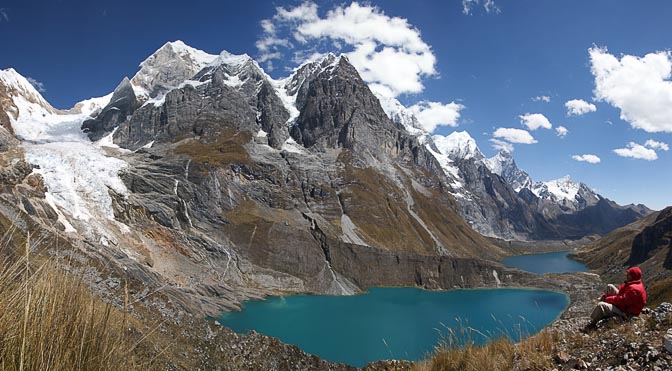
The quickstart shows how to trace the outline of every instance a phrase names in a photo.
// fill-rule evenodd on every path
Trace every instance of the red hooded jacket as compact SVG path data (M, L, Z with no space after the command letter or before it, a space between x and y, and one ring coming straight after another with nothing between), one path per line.
M641 312L646 303L646 292L641 280L641 271L638 267L634 267L627 270L633 280L626 282L620 286L618 294L616 295L606 297L603 301L614 305L626 314L637 315Z

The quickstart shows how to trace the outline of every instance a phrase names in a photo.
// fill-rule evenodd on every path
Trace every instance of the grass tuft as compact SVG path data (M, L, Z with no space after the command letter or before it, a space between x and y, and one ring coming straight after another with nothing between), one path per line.
M0 370L100 370L140 368L133 354L135 345L127 331L127 314L94 296L81 278L68 274L57 268L52 260L39 263L31 257L30 236L26 236L22 247L26 249L18 257L11 239L3 239L0 243L0 345Z
M553 368L553 356L557 339L554 333L544 330L533 336L525 339L516 344L507 337L503 335L481 346L475 345L471 337L475 330L462 326L457 331L449 330L447 335L435 348L426 361L420 362L414 365L413 371L501 371L512 370L514 366L524 370L541 370ZM483 336L480 332L475 334Z

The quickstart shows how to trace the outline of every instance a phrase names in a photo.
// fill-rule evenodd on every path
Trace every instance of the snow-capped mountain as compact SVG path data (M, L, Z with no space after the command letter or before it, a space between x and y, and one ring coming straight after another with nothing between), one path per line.
M582 183L577 183L573 181L569 175L555 180L533 182L529 174L517 167L514 159L508 151L500 151L497 155L483 160L485 164L491 172L500 176L517 192L525 189L530 191L538 198L559 206L562 210L569 211L578 211L588 206L595 205L601 197L589 187Z
M414 113L409 109L404 106L395 98L378 94L374 93L380 102L381 106L390 119L394 122L404 127L409 133L420 136L428 136L429 134L424 131Z
M478 161L483 160L484 156L478 147L475 140L465 131L456 131L446 136L438 135L432 136L433 141L440 152L449 156L453 161L468 160L472 159Z
M205 52L191 47L179 40L173 42L169 42L165 44L141 63L140 64L140 69L133 77L130 81L135 90L135 94L142 100L159 97L192 77L198 72L215 60L219 56L209 54Z
M588 233L600 233L605 230L600 223L618 214L614 219L626 222L632 221L646 213L627 207L632 213L625 217L619 217L624 213L617 204L607 200L598 208L600 216L592 216L590 222L583 222L581 217L564 218L564 223L576 224L569 228L554 225L560 215L578 213L596 206L602 198L586 185L574 182L568 177L546 182L534 182L528 174L517 166L510 152L502 151L490 158L486 158L478 147L475 140L465 131L452 133L446 136L440 135L431 136L422 129L412 112L395 99L377 96L389 117L415 135L440 164L453 195L460 204L462 216L478 231L485 235L509 239L530 239L563 238ZM590 214L589 210L583 213Z
M560 206L564 210L570 210L577 211L589 206L595 205L602 197L585 184L572 181L571 177L568 175L558 179L545 182L537 182L528 188L536 195L542 199L548 200Z
M54 113L56 111L41 95L28 80L11 67L0 71L0 80L7 90L8 95L14 100L14 104L24 107L24 114L37 115ZM9 113L16 117L19 113L10 111Z
M573 200L578 194L580 184L573 182L570 176L568 175L558 179L545 182L538 182L530 189L538 196L544 198L550 199L555 201L560 200Z
M507 151L500 151L493 157L484 159L485 164L491 172L500 176L506 180L513 188L517 193L523 188L531 189L532 184L532 180L526 172L518 168L512 155Z

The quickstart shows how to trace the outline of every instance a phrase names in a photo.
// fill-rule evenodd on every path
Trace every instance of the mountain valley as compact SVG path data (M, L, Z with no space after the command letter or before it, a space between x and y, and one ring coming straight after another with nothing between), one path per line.
M272 79L252 57L225 52L214 56L177 41L167 43L141 63L136 76L123 78L111 94L81 102L68 110L54 109L26 79L13 69L0 71L0 220L3 232L34 236L33 250L55 259L68 270L81 274L95 293L122 307L124 292L147 318L159 313L174 322L173 334L190 325L198 333L212 330L202 319L240 308L244 301L272 295L308 294L353 295L373 286L410 286L428 289L492 287L537 287L567 292L572 302L565 316L585 311L585 300L600 282L594 275L537 275L500 265L504 257L545 245L554 250L581 247L577 257L609 279L621 273L624 264L642 264L658 282L670 282L670 208L656 212L643 205L621 206L568 177L546 182L535 181L517 165L511 153L503 151L491 158L485 157L472 137L464 131L437 138L420 128L413 113L395 100L375 95L346 57L329 54L318 60L306 62L284 79ZM258 333L245 338L226 329L224 344L258 342L308 368L335 367ZM653 296L670 300L665 284L659 283ZM263 352L247 357L246 362L263 358Z

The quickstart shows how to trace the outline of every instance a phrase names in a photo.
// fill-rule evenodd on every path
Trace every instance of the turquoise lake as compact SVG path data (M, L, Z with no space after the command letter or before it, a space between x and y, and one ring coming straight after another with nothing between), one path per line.
M442 337L448 334L447 328L473 328L471 339L479 344L504 335L516 340L539 330L552 322L569 304L567 296L561 293L539 290L513 289L490 289L439 291L429 291L413 288L371 288L367 293L353 296L314 296L302 295L283 297L271 297L266 300L245 302L242 312L224 313L218 322L240 333L245 333L251 330L281 339L284 343L295 344L305 351L329 360L360 367L370 362L383 359L420 360L437 345Z
M540 274L547 273L560 273L585 272L588 270L586 266L566 256L572 251L562 251L547 253L522 255L505 258L501 263L506 266L516 268L527 271Z

